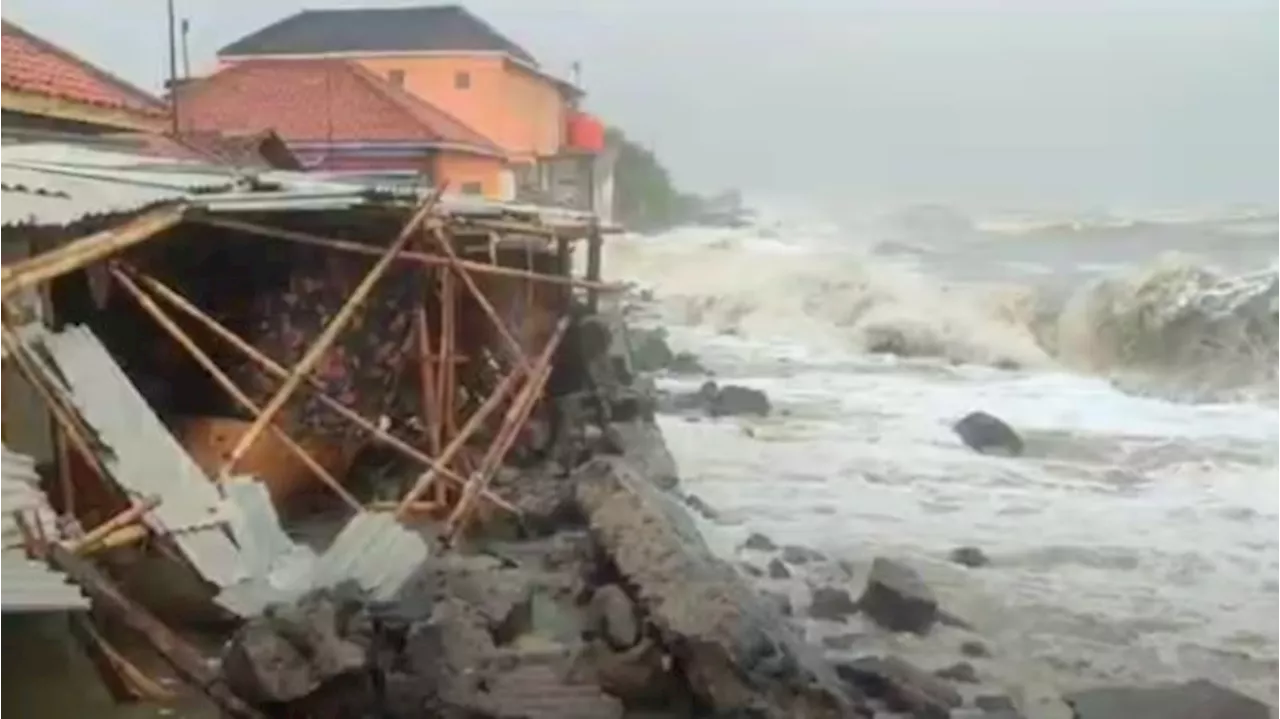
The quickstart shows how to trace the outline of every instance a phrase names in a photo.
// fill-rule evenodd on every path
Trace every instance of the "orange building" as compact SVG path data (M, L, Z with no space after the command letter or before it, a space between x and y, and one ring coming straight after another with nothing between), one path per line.
M504 152L511 165L500 181L503 196L515 196L517 188L546 189L556 162L576 162L581 156L567 141L567 129L582 91L542 69L531 54L458 5L408 8L311 10L298 13L223 47L218 56L222 68L256 60L291 61L340 60L352 62L452 116L490 140Z
M177 95L176 112L184 132L250 133L270 129L280 136L305 167L316 170L406 174L449 182L450 191L496 198L502 195L501 177L507 163L503 150L458 119L396 87L356 63L342 59L301 61L258 60L244 61L205 78L182 83Z

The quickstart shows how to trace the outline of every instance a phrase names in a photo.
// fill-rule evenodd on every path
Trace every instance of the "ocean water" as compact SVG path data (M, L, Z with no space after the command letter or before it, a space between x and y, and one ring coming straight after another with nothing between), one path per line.
M694 351L719 380L764 389L776 408L766 419L659 417L686 487L721 514L704 532L727 557L744 557L737 547L752 530L863 566L877 555L904 558L922 571L950 609L969 621L1022 671L1036 673L1063 690L1106 683L1207 677L1275 703L1277 664L1278 483L1277 462L1275 227L1235 220L968 231L963 237L775 220L738 230L687 228L656 236L616 238L606 245L605 275L648 290L632 301L633 322L667 327L674 349ZM1001 416L1024 436L1028 452L1018 459L981 456L961 445L949 426L974 409ZM945 560L950 548L977 545L993 559L988 567L968 571ZM695 388L703 378L663 377L659 385L672 390Z

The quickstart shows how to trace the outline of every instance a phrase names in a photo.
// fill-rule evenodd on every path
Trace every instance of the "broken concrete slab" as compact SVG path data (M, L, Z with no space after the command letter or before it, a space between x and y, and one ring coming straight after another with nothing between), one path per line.
M700 535L695 524L675 498L659 490L656 484L623 458L599 456L574 473L578 499L597 542L635 592L638 601L687 679L690 688L699 701L714 712L750 712L762 717L835 717L848 715L853 707L832 668L796 635L776 609L761 599L732 567L715 556Z

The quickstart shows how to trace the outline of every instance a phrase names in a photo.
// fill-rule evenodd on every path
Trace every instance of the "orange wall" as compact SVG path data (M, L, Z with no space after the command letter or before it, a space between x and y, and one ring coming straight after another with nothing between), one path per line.
M481 183L483 197L500 200L502 191L501 174L506 164L496 158L451 152L444 152L436 157L435 170L440 180L449 181L448 193L462 193L464 184L477 182Z
M493 141L509 153L516 162L557 153L560 149L565 106L562 96L552 83L500 57L460 56L409 56L371 57L358 60L364 67L385 78L395 69L405 73L405 89L456 117ZM455 77L461 71L470 75L470 86L465 89L456 88Z

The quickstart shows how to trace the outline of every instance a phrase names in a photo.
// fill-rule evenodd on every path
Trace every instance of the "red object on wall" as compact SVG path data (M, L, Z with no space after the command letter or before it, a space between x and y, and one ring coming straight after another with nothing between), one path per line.
M584 113L574 112L569 115L567 125L567 144L571 149L593 153L597 153L603 151L605 143L605 132L603 124L595 118Z

